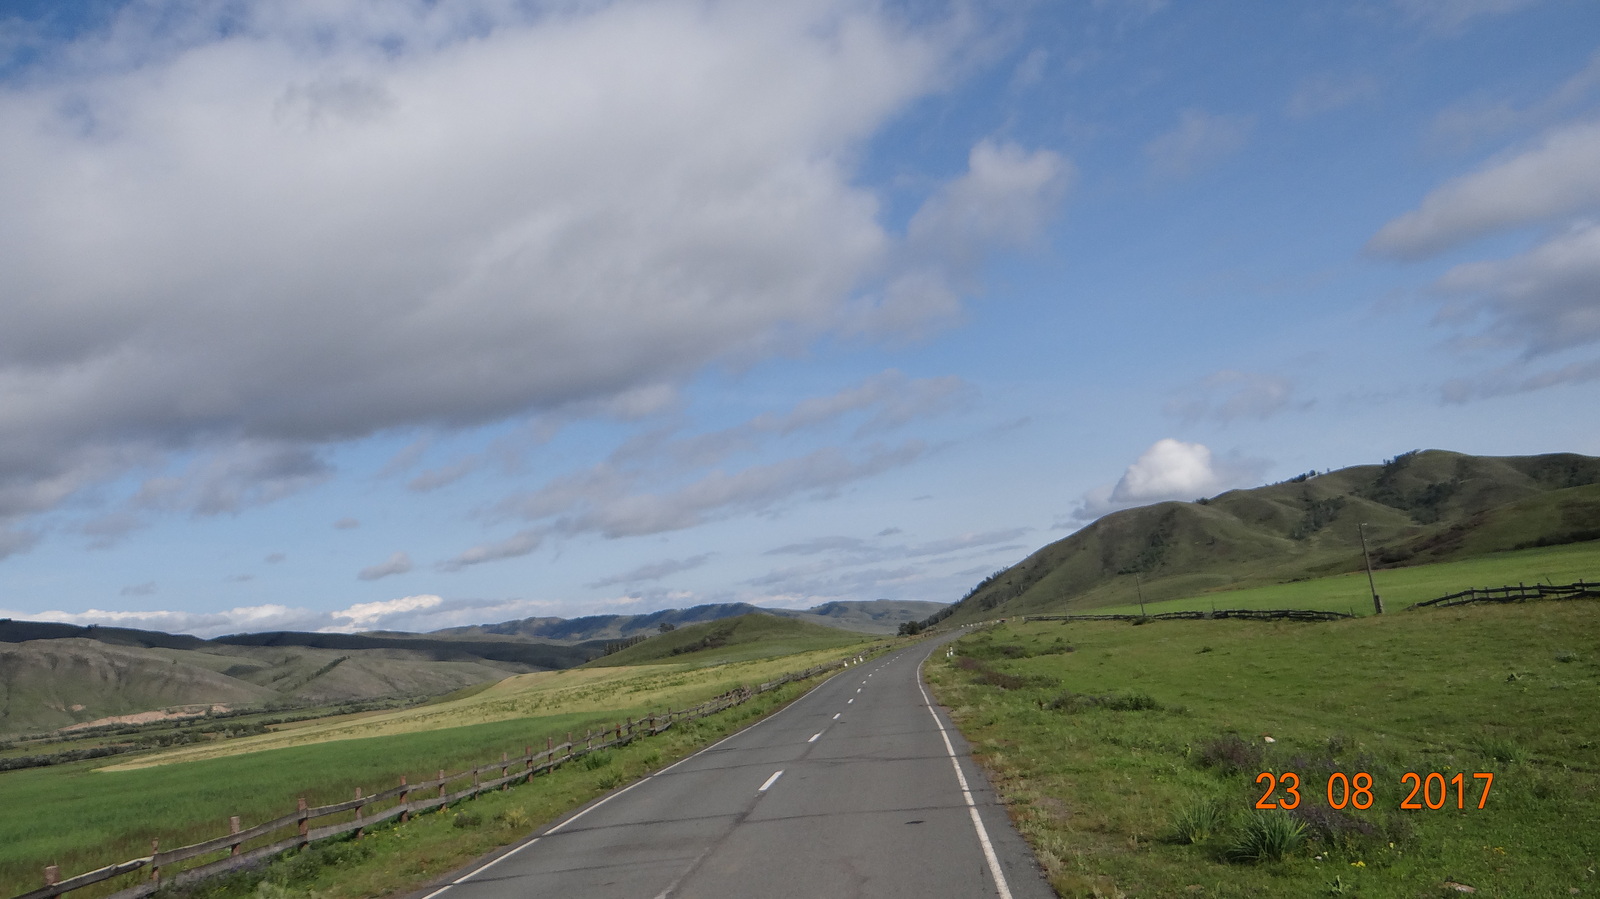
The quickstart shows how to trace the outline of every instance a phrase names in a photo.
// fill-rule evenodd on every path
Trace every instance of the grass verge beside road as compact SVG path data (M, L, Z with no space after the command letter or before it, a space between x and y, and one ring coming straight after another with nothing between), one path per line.
M1519 897L1600 893L1600 602L1579 601L1430 610L1318 624L1235 621L1012 623L961 640L952 659L938 653L925 670L1063 896L1309 896L1424 897L1461 895L1452 884L1466 884L1484 896ZM1371 808L1333 809L1326 793L1330 776L1364 773L1373 777ZM1257 776L1297 773L1301 800L1295 812L1253 809L1270 782ZM1406 772L1435 773L1450 792L1445 802L1406 810ZM1496 775L1485 807L1478 810L1479 772ZM1459 773L1467 790L1462 810L1448 781ZM1271 801L1291 801L1281 788Z

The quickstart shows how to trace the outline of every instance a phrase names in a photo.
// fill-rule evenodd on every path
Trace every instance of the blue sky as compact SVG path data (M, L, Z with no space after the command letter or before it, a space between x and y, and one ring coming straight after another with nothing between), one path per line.
M1486 455L1600 451L1600 6L1584 0L1359 0L1338 4L1095 2L356 2L194 5L143 1L0 4L0 615L214 634L258 629L427 629L524 617L644 611L727 600L798 608L836 599L955 600L984 575L1118 507L1203 496L1432 446Z

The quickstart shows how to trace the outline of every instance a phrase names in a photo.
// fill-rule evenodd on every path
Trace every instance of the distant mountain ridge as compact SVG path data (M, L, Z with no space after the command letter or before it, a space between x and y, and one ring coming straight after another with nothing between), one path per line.
M757 613L762 613L871 634L893 634L903 622L919 620L945 607L944 602L872 600L868 601L833 601L804 610L759 607L746 603L705 604L683 609L667 609L639 615L602 615L573 618L530 618L491 624L443 629L432 633L455 638L501 636L568 642L611 641L660 632L662 624L676 627Z
M1270 584L1361 569L1360 523L1365 525L1375 565L1382 567L1458 559L1497 551L1600 539L1600 458L1567 453L1520 457L1484 457L1430 449L1401 454L1378 465L1363 465L1322 473L1309 472L1283 482L1190 502L1164 502L1112 513L985 579L957 604L934 616L959 623L1002 615L1037 614L1133 603L1141 591L1148 602L1190 596L1218 589Z
M941 603L870 601L828 603L810 610L761 609L744 603L716 604L637 615L590 616L578 619L538 618L419 634L398 632L342 633L268 632L208 638L136 629L0 619L0 734L44 731L103 718L177 706L212 703L304 705L390 697L435 695L529 671L570 668L602 656L608 642L660 633L662 624L678 626L760 614L874 634L892 634L902 622L918 620L945 606Z

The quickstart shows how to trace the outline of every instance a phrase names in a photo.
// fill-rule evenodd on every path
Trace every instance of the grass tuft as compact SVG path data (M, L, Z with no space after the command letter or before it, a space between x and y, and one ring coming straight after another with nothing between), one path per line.
M1488 759L1505 764L1511 764L1522 760L1525 754L1522 748L1514 741L1508 738L1496 736L1483 736L1478 738L1474 748L1482 755Z
M1226 856L1233 861L1259 864L1280 861L1295 850L1305 841L1306 826L1285 813L1277 812L1248 814L1239 832L1230 843Z
M513 807L503 810L495 816L495 821L503 828L514 831L522 831L527 830L531 823L531 819L526 810L518 807Z
M1227 823L1227 815L1224 806L1215 799L1207 798L1192 801L1178 810L1173 820L1173 829L1175 838L1179 843L1198 844L1206 842L1221 831Z
M1052 711L1062 711L1070 714L1098 708L1113 711L1144 711L1161 710L1161 704L1147 693L1136 691L1098 695L1083 694L1066 691L1045 705Z

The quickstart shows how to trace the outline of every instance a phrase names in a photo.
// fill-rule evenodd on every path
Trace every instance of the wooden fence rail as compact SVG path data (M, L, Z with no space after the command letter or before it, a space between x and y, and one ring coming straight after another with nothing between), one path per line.
M1305 610L1226 610L1198 611L1167 612L1150 615L1118 614L1089 615L1025 616L1023 621L1127 621L1150 620L1204 620L1233 618L1255 620L1328 621L1356 617L1352 614L1329 611Z
M1429 607L1445 607L1483 602L1504 603L1534 600L1565 600L1583 598L1600 598L1600 584L1586 582L1580 579L1577 583L1565 585L1552 585L1542 584L1479 588L1473 588L1411 605L1409 609Z
M450 775L441 770L435 779L409 784L404 776L397 787L366 795L357 787L351 800L310 808L302 797L295 812L241 830L237 816L229 820L229 834L186 846L162 851L153 840L151 855L110 865L62 880L56 865L45 868L44 885L13 899L49 899L147 867L151 875L146 882L115 892L108 899L141 899L161 889L223 874L319 840L360 832L383 822L449 806L486 792L506 788L590 753L628 744L639 738L660 734L679 722L690 721L735 707L762 693L863 661L881 647L875 646L859 655L786 675L755 687L740 687L690 708L625 720L608 730L586 734L581 744L570 733L563 743L548 739L546 748L535 753L530 745L519 758L508 757ZM162 868L225 850L229 856L182 871L170 877L162 874ZM293 827L294 835L243 851L242 845ZM355 812L355 819L313 827L314 820ZM468 786L451 791L450 784L471 778ZM392 805L371 814L368 807L394 801Z

